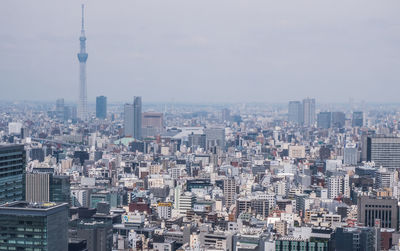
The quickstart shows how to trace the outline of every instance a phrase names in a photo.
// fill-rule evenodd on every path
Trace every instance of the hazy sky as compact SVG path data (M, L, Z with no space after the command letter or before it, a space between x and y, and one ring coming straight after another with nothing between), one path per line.
M87 65L89 102L94 102L96 96L105 95L112 101L131 101L133 96L143 95L143 101L210 102L282 102L307 96L316 97L318 102L344 102L353 97L355 101L400 102L400 0L298 0L294 1L278 0L98 0L79 1L75 0L0 0L0 100L54 100L59 97L74 102L78 96L78 60L76 55L79 49L81 2L86 4L86 27L88 58Z

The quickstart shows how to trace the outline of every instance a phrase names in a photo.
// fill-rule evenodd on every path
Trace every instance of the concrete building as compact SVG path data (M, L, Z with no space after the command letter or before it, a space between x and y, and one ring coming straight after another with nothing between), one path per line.
M236 192L236 184L235 179L231 179L224 179L223 182L223 192L225 200L225 204L226 208L228 208L233 204L234 204Z
M358 222L364 225L364 226L388 228L393 228L397 230L399 225L398 220L398 206L397 199L391 198L360 196L357 201L358 211Z

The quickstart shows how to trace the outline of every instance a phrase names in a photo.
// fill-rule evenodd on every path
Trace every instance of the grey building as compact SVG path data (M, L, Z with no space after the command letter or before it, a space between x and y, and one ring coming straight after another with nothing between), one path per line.
M104 96L100 96L96 97L96 118L103 119L105 119L107 116L107 98Z
M357 144L347 144L345 148L344 149L344 164L349 165L356 165L358 161L358 151L356 145Z
M82 239L87 241L87 251L107 251L112 250L113 238L112 239L113 229L113 225L111 221L95 220L79 220L70 223L70 239Z
M242 213L249 213L249 212L257 216L257 215L261 216L265 218L269 215L269 204L268 200L263 199L249 198L240 198L236 200L236 217L237 217Z
M366 196L362 196L358 198L358 222L366 226L374 227L391 228L398 229L398 209L397 200L393 198L370 197ZM375 226L379 222L381 226Z
M193 133L188 136L188 146L194 148L192 147L196 147L196 146L201 148L206 149L206 135L204 134L195 134Z
M134 110L134 132L133 137L136 139L141 139L142 137L142 98L139 96L137 96L135 97L134 98L133 106Z
M336 231L334 240L335 244L335 250L340 251L371 251L380 250L376 248L379 242L380 245L380 237L379 233L374 228L370 227L356 227L352 228L337 228Z
M7 202L15 201L24 200L25 197L24 192L24 175L26 163L26 154L23 145L0 145L0 204Z
M331 123L332 113L330 112L320 112L317 117L317 124L318 128L329 129L331 127Z
M64 109L65 111L64 99L57 99L56 102L56 111L55 109L56 114L55 114L57 119L61 120L62 122L64 119Z
M367 161L371 161L375 162L375 165L379 167L380 166L387 168L391 170L400 168L400 137L385 137L375 136L373 137L368 137L366 146L367 148Z
M363 125L363 112L357 111L358 112L353 112L352 119L352 126L355 127L362 127Z
M51 250L68 251L68 206L66 203L58 204L54 203L40 204L33 204L18 201L0 205L0 248L7 250Z
M224 150L225 148L225 129L223 128L206 128L204 131L204 132L206 136L206 146L207 150L215 146L219 147L219 148Z
M127 137L133 137L134 135L134 108L133 104L125 104L124 107L124 135Z
M25 187L26 201L31 202L59 202L70 203L70 176L65 176L53 175L53 173L47 172L36 172L32 173L26 173L25 178Z
M288 121L291 122L298 124L302 124L303 122L303 118L302 103L299 101L291 101L289 102L288 113Z
M304 126L309 127L314 125L315 123L316 118L315 108L316 104L315 99L312 99L308 98L303 100L303 120Z
M345 113L341 112L332 112L332 119L331 123L332 127L337 128L343 128L345 125L346 118Z

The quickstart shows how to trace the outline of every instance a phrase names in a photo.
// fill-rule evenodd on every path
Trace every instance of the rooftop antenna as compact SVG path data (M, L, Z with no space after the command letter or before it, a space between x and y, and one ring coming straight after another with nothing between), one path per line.
M82 4L82 31L84 31L84 4Z

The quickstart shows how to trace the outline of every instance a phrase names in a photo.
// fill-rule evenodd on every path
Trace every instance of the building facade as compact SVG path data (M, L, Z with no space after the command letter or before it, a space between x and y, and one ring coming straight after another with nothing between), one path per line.
M23 145L1 145L0 148L0 204L13 201L21 200L25 200L24 187L24 175L26 163L26 154Z
M68 251L68 205L65 203L57 204L53 203L37 204L32 204L25 202L10 202L12 203L0 205L0 245L1 249L10 250L51 250Z

